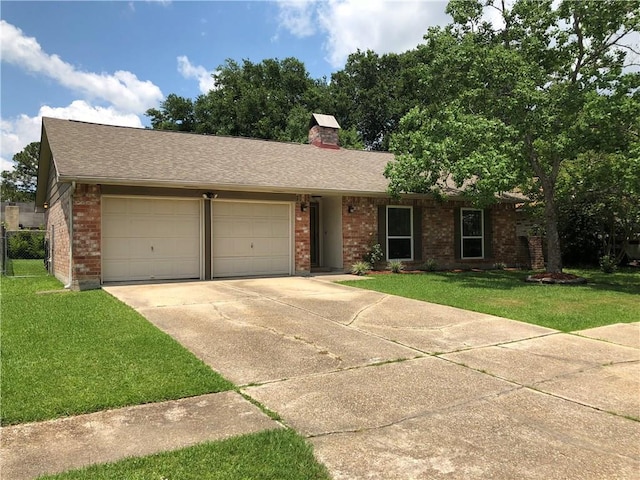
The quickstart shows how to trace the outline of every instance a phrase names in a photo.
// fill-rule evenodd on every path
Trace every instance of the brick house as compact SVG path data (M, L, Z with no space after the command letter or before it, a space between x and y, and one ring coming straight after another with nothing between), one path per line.
M522 199L506 197L489 209L475 209L452 185L444 202L425 195L406 195L399 199L390 199L383 171L392 154L340 149L337 140L338 123L330 116L313 114L308 145L111 126L43 117L36 206L45 209L51 273L72 289L98 288L105 282L183 279L207 279L238 276L307 274L315 270L346 271L367 252L373 243L380 243L386 259L399 259L415 266L433 258L440 267L489 267L498 262L512 264L517 262L515 203Z

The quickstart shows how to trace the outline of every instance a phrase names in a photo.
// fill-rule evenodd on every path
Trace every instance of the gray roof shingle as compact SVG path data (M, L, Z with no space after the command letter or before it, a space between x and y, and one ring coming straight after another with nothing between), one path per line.
M297 192L333 192L347 194L384 194L389 181L382 175L386 164L394 158L392 154L344 149L324 149L309 145L244 138L216 136L103 125L44 117L43 125L60 181L75 181L91 183L174 186L179 187L244 189Z

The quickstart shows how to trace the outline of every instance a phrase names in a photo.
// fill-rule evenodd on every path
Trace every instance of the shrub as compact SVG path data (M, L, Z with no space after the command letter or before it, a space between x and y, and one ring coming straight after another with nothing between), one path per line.
M493 268L499 270L505 270L507 267L506 263L502 262L496 262L498 263L494 263Z
M433 271L437 270L438 266L438 265L435 259L431 258L426 260L422 267L423 270L428 271Z
M393 260L388 262L387 267L388 269L394 273L399 273L404 270L404 264L399 260Z
M363 255L363 261L370 264L372 266L379 262L383 257L383 253L381 245L379 243L371 244L368 252Z
M362 262L357 262L352 265L351 268L351 273L357 275L361 276L366 274L367 273L371 270L371 264L365 261L360 261Z
M7 254L9 258L16 259L40 259L45 257L44 244L44 232L33 231L23 230L25 231L10 232L8 236L7 245Z
M614 257L609 255L605 255L599 258L599 262L601 270L605 273L614 273L617 269L617 263Z

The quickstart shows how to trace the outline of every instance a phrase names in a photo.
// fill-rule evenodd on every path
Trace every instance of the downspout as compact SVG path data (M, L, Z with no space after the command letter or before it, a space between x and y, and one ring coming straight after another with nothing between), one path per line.
M70 220L69 233L69 283L63 287L66 289L70 289L72 285L73 273L73 220L73 198L76 186L76 182L72 181L71 183L69 199L69 216Z

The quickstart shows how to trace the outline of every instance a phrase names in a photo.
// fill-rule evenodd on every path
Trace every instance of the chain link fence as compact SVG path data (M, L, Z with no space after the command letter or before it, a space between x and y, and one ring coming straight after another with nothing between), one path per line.
M0 238L1 256L0 265L2 270L2 274L9 276L43 276L48 274L47 267L45 260L48 256L47 247L45 239L45 231L37 230L28 230L8 231L2 228L2 234Z

